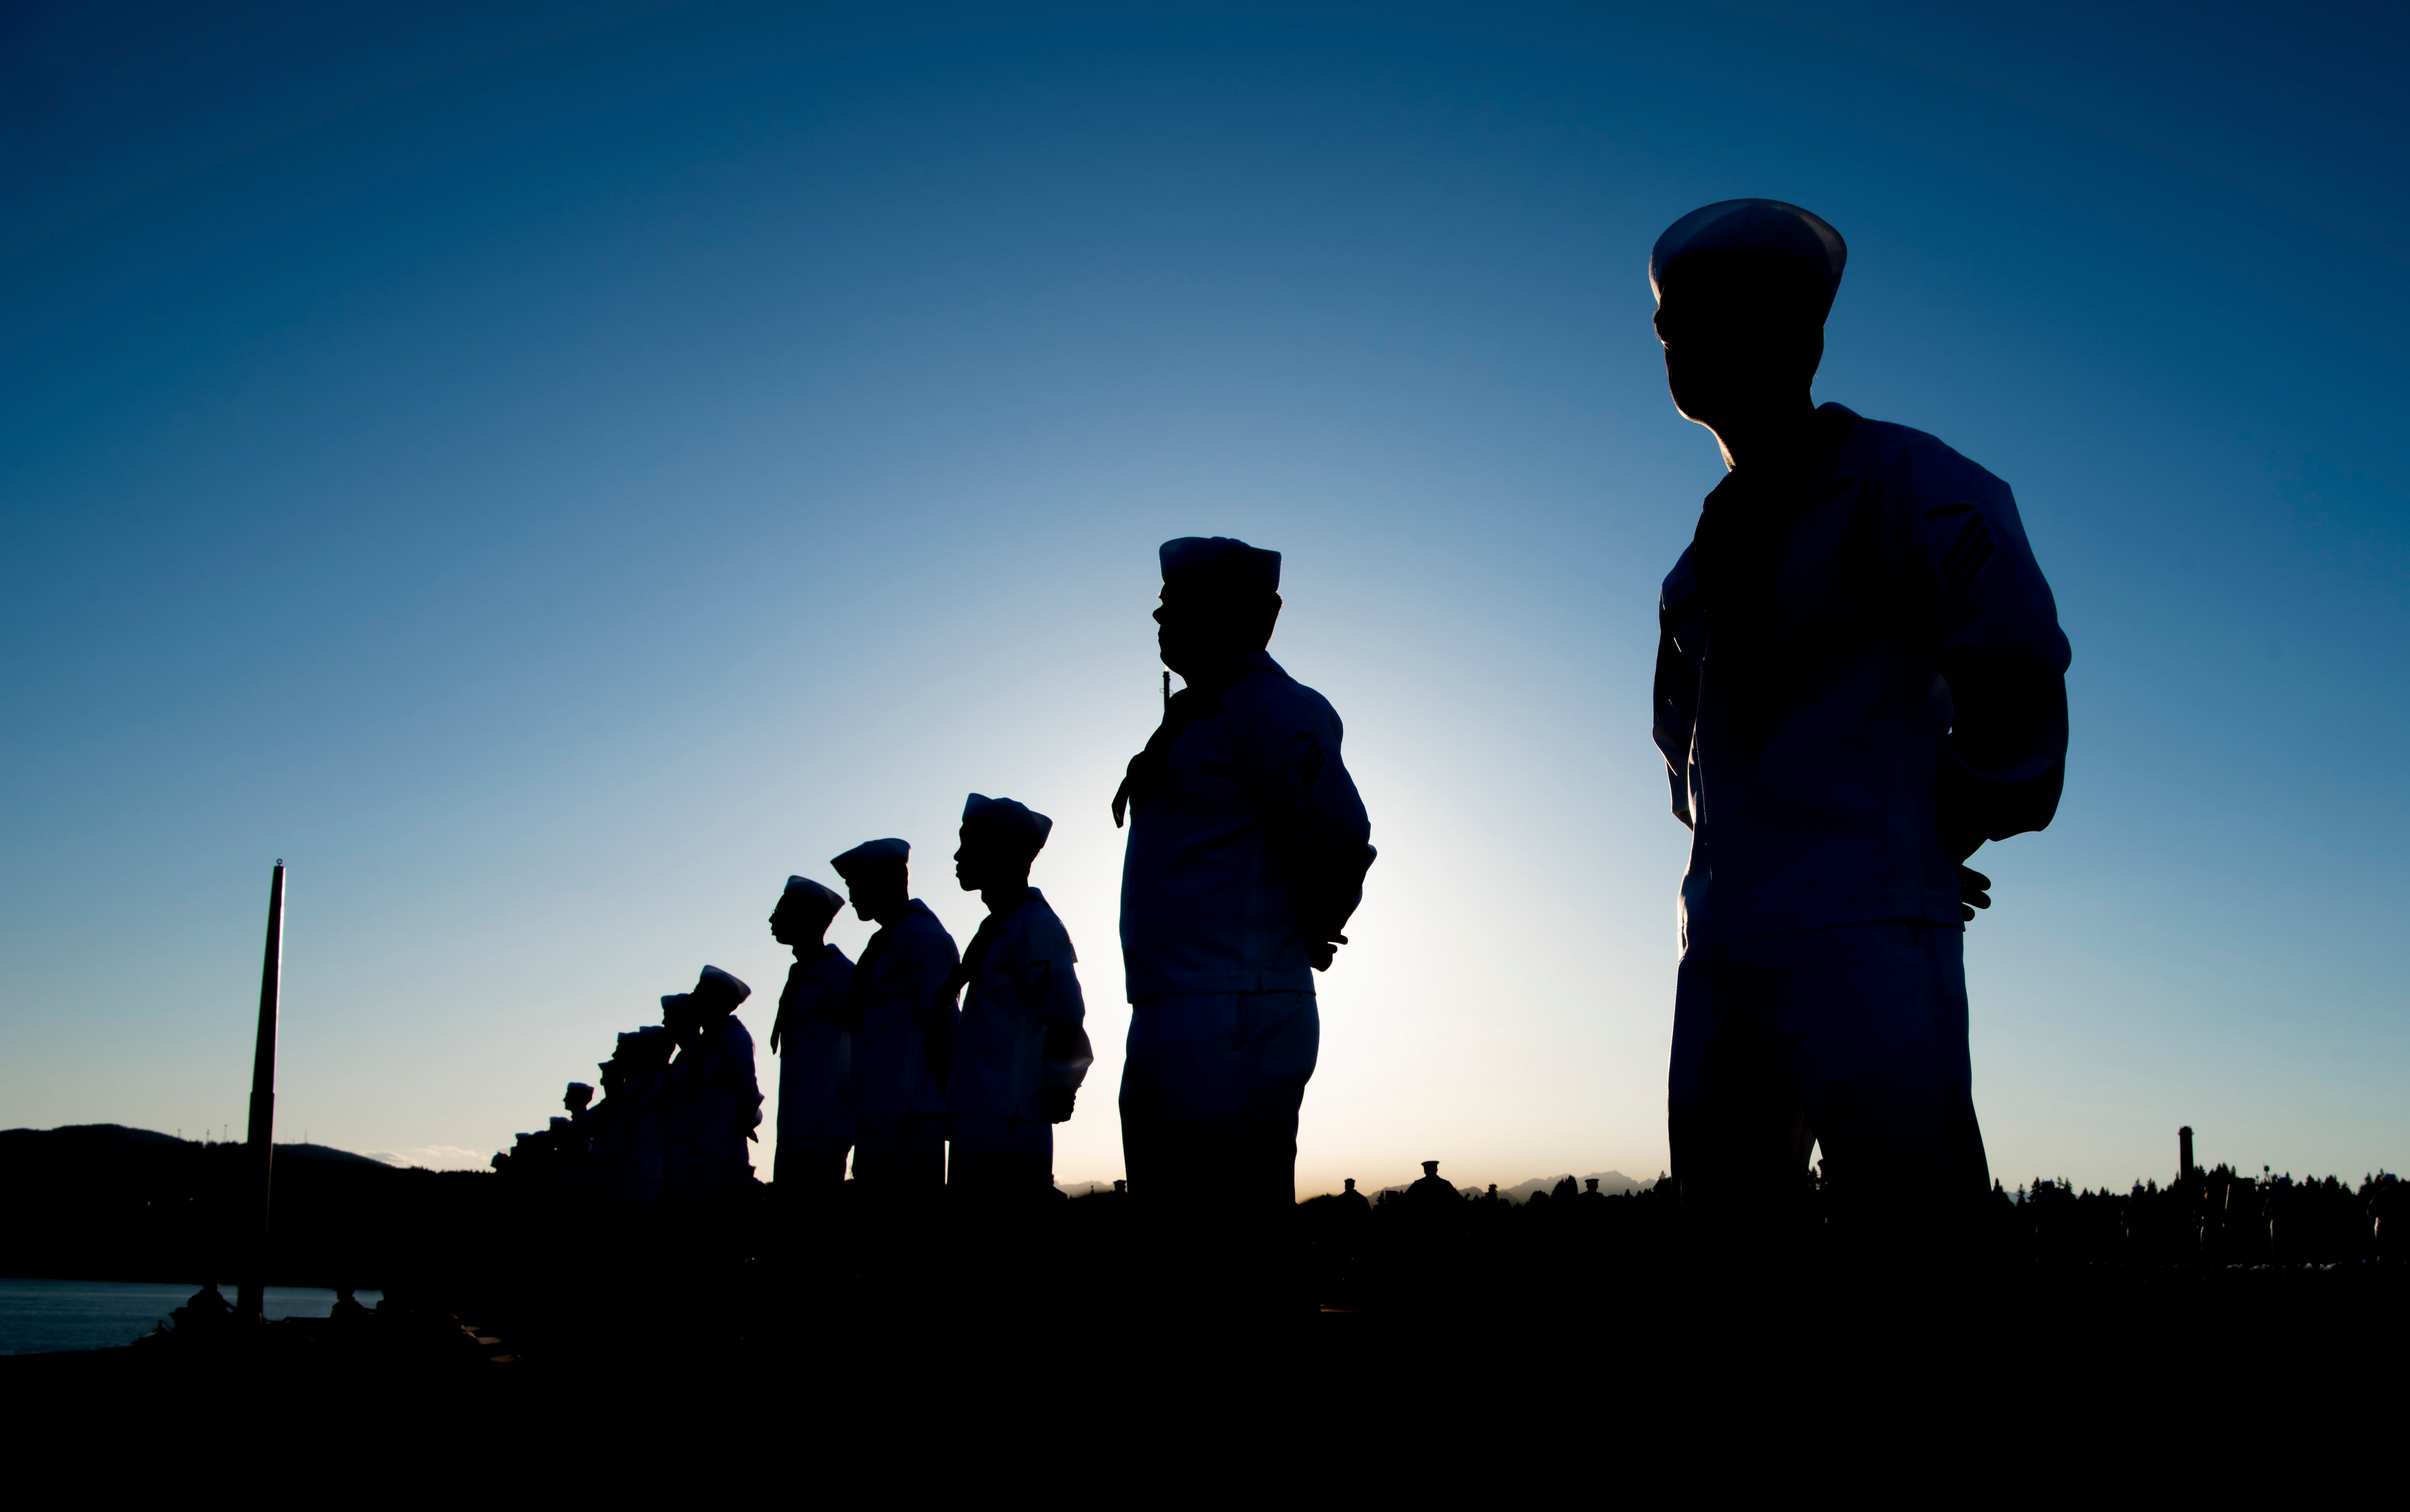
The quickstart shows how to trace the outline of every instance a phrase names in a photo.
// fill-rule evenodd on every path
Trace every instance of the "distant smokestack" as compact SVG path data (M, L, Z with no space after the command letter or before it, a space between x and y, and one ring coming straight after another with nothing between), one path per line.
M2195 1172L2193 1140L2193 1131L2189 1125L2179 1128L2180 1162L2179 1180L2188 1180Z
M247 1132L247 1159L255 1185L257 1226L246 1243L237 1305L238 1316L250 1320L263 1316L272 1172L275 1057L280 993L285 866L280 858L272 874Z

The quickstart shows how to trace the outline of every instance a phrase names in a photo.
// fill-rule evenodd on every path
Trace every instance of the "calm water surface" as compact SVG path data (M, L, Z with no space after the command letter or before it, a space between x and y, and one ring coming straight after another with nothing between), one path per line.
M127 1345L149 1331L197 1290L201 1284L133 1283L0 1278L0 1355L90 1349ZM263 1311L269 1319L328 1316L336 1295L330 1288L268 1287ZM355 1294L363 1306L375 1307L382 1292L363 1288ZM236 1288L225 1285L221 1289L232 1301Z

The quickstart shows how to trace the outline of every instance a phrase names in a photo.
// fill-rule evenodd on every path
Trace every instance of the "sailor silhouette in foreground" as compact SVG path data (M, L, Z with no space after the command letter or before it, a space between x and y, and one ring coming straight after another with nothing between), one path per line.
M1960 865L1981 844L2047 825L2060 797L2068 734L2064 680L2069 651L2008 486L1933 437L1809 399L1846 254L1840 236L1812 213L1771 200L1731 200L1692 211L1663 233L1649 260L1669 385L1678 412L1714 432L1730 472L1706 499L1694 539L1662 584L1653 735L1669 767L1673 813L1693 832L1680 898L1681 947L1670 1078L1670 1140L1684 1205L1725 1242L1772 1241L1803 1194L1811 1141L1823 1148L1836 1230L1867 1243L1946 1230L1982 1200L1989 1180L1971 1097L1962 923L1988 903L1988 880Z
M941 999L959 958L951 936L922 902L908 895L908 845L899 838L868 841L831 862L848 885L851 903L860 918L878 924L850 977L846 1018L851 1036L855 1179L866 1193L881 1199L941 1193L945 1165L945 1083L953 1025L953 1007Z
M1373 856L1365 807L1341 759L1342 721L1323 696L1292 679L1265 650L1280 610L1280 555L1229 538L1182 538L1163 544L1158 644L1163 663L1185 680L1113 799L1116 824L1129 815L1120 920L1127 996L1133 1006L1121 1098L1125 1161L1136 1203L1186 1231L1173 1252L1186 1264L1233 1273L1222 1245L1264 1246L1293 1206L1297 1117L1319 1049L1314 971L1329 968Z
M955 863L961 887L979 892L988 910L945 990L965 989L948 1086L951 1147L948 1186L975 1201L1013 1203L1047 1196L1053 1185L1053 1125L1069 1120L1080 1085L1092 1061L1073 946L1058 916L1028 879L1032 864L1051 831L1052 821L1016 802L972 793L965 806Z
M779 1061L775 1189L791 1215L796 1205L832 1197L843 1184L847 1158L853 1141L849 1098L850 1039L843 1021L853 964L835 945L824 942L825 931L846 901L835 891L801 876L791 876L768 922L775 940L791 950L795 958L780 997L768 1045Z
M704 966L694 988L675 1000L682 1031L679 1054L669 1069L663 1113L665 1200L676 1207L705 1207L722 1204L753 1182L748 1148L762 1115L752 1039L734 1012L751 995L747 984L717 967Z

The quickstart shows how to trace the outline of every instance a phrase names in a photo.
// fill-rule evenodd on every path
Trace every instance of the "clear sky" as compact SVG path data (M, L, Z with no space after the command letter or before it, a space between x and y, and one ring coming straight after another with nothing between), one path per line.
M2181 1122L2208 1160L2354 1176L2410 1161L2403 938L2410 629L2410 107L2399 7L964 6L419 4L11 6L0 46L0 1125L241 1126L269 866L293 865L279 1132L438 1164L482 1164L709 961L749 980L762 1041L784 965L762 923L784 879L874 836L914 843L919 892L964 940L980 912L947 864L965 792L1017 796L1057 820L1037 876L1080 943L1099 1061L1056 1157L1066 1182L1119 1174L1116 778L1158 715L1154 547L1175 533L1232 533L1287 553L1278 658L1337 705L1383 855L1323 1002L1326 1037L1301 1128L1300 1189L1404 1181L1426 1157L1461 1183L1660 1168L1682 831L1647 732L1656 591L1720 464L1665 399L1644 261L1659 230L1702 202L1768 195L1815 209L1851 244L1818 397L1935 432L2012 484L2074 647L2070 775L2055 825L1982 853L1998 902L1968 933L1977 1094L1996 1172L2112 1184L2172 1171Z

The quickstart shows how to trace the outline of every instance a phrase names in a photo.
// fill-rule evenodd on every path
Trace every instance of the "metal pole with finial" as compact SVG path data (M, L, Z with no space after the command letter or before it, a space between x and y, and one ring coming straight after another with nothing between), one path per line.
M279 1008L286 867L279 858L272 874L247 1132L246 1166L256 1199L256 1227L251 1233L240 1274L237 1313L244 1319L263 1316L270 1207L276 1038Z

